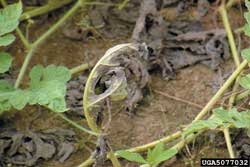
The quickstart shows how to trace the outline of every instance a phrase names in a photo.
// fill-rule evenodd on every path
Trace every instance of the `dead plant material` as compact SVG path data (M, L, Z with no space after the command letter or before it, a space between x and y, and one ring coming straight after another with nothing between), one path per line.
M38 160L42 159L47 160L53 158L53 157L57 159L61 162L64 162L73 153L75 149L73 143L75 134L73 131L57 128L59 129L51 129L43 131L38 132L30 131L26 131L20 132L12 130L6 130L0 134L0 165L4 165L8 164L26 166L33 166L37 164Z
M199 21L184 21L172 23L167 23L162 17L157 9L157 5L155 1L144 0L141 6L140 11L140 15L137 21L132 37L132 41L135 43L141 43L145 42L148 46L150 50L148 69L153 70L160 68L162 75L165 79L170 79L174 78L176 70L199 63L205 64L206 65L213 69L217 69L220 63L229 57L229 49L228 44L226 40L226 33L221 29L216 29L207 31L203 31L200 25Z

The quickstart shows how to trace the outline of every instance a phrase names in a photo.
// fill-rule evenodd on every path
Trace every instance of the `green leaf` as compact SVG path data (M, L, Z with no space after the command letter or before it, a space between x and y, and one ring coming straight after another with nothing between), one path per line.
M11 66L12 58L13 57L9 56L11 55L5 52L0 52L0 73L3 73L9 70L10 66Z
M244 30L244 34L247 36L250 36L250 25L249 24L245 24L243 30Z
M143 163L147 163L147 162L140 154L136 153L132 153L128 151L124 150L121 150L116 152L118 156L119 156L130 161L134 162Z
M232 116L229 114L231 112L236 109L233 109L229 111L225 110L222 108L217 108L219 109L215 109L213 112L215 116L221 120L222 120L223 123L229 123L233 122Z
M172 157L176 154L177 154L178 151L176 149L164 150L164 143L160 142L162 143L157 144L151 152L150 148L148 151L147 158L148 165L149 164L152 166L156 166L160 163L166 160L167 160Z
M239 83L243 88L247 89L250 89L250 74L247 75L243 77L241 77L240 81L239 79Z
M244 18L245 18L247 23L250 24L250 13L249 12L245 12L244 14Z
M250 127L250 111L246 111L238 112L236 108L233 108L227 111L222 108L218 108L213 111L214 116L207 120L200 120L193 123L184 131L184 135L187 135L194 132L197 132L204 129L208 129L223 128L228 127L245 128L249 129Z
M31 104L35 104L46 105L52 110L58 112L63 112L67 110L65 101L66 87L66 83L71 77L70 71L67 68L60 66L57 67L53 65L51 65L46 68L45 68L40 65L38 65L33 68L30 73L30 87L29 89L32 93L32 97L30 103Z
M69 70L67 68L59 66L57 67L53 65L49 66L45 68L40 65L33 67L30 73L30 87L24 90L16 89L11 85L4 81L0 82L0 111L10 110L8 109L13 108L20 110L24 108L28 104L32 105L37 104L46 106L55 112L63 112L67 110L66 105L65 99L66 91L66 82L70 79L71 75Z
M71 75L69 71L66 67L59 66L57 67L54 65L50 65L46 68L45 68L40 65L34 66L30 73L30 77L31 83L30 81L30 86L34 88L35 87L40 87L42 82L58 81L62 83L66 83L71 77Z
M151 152L150 148L148 151L147 157L147 161L150 163L154 163L156 157L160 155L164 150L164 143L160 142L162 143L157 144Z
M0 80L0 92L7 92L15 90L14 89L14 87L5 80Z
M13 86L8 83L8 82L4 80L0 80L0 113L4 112L2 111L10 110L12 107L9 101L10 98L15 90Z
M28 103L30 98L29 93L28 91L20 90L16 90L14 94L13 92L13 94L9 100L11 104L15 109L20 110L24 108L27 104Z
M222 124L222 120L218 119L214 119L216 118L212 119L204 120L199 120L193 123L184 131L183 136L184 137L192 133L198 132L205 129L214 129L218 127L218 126Z
M149 163L153 166L156 166L162 162L167 160L171 158L179 152L175 149L170 149L168 150L162 152L162 153L155 157L154 161L152 162L154 163Z
M0 36L1 36L7 33L11 32L16 29L19 23L19 17L21 16L22 10L22 4L20 0L19 2L11 5L9 5L3 9L0 10Z
M249 61L250 61L250 50L248 47L247 49L243 49L241 52L241 56L245 59Z
M11 34L6 34L8 35L1 36L0 39L0 46L6 46L10 44L15 40L15 36Z

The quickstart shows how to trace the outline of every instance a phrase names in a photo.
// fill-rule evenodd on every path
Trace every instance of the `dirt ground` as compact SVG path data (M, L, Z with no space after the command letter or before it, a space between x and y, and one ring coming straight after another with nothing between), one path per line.
M112 121L107 130L107 137L110 144L114 150L128 148L148 143L173 133L179 130L192 121L194 117L198 114L202 106L206 104L215 93L218 86L222 84L220 73L224 75L233 71L234 67L232 60L230 59L221 64L219 70L215 71L204 65L198 64L187 67L177 71L176 78L172 80L164 80L159 73L155 72L151 75L151 79L149 85L149 94L141 101L133 114L112 107ZM73 40L66 37L62 34L63 28L61 28L50 37L37 49L29 67L39 64L46 65L50 64L63 65L72 68L93 59L97 60L104 54L106 50L114 45L128 42L133 30L131 29L131 34L126 34L127 38L106 39L88 40ZM1 119L3 127L11 127L19 131L30 130L34 131L60 127L60 128L73 130L77 135L75 144L76 150L65 162L61 163L56 160L41 161L35 166L40 167L71 167L79 165L85 159L90 155L94 148L93 138L74 128L55 114L40 107L33 107L29 106L22 111L9 113L5 114ZM228 157L227 149L223 143L220 147L216 147L214 143L209 141L194 144L190 155L185 148L181 154L160 166L199 166L199 157ZM14 54L14 77L16 77L19 68L24 58L25 53L21 43L18 39L8 50ZM58 19L55 15L47 20L33 25L30 31L30 38L35 39ZM209 14L204 19L205 30L216 26L221 27L221 22L218 15ZM233 28L241 27L243 20L242 15L238 8L233 8L230 12L230 17L237 21L232 23ZM169 98L157 92L161 92L173 96L198 104L199 106L192 105ZM86 127L86 121L79 116L72 116L71 118L78 123ZM137 165L121 160L123 166L132 167ZM104 166L112 166L108 161ZM87 75L88 71L83 74ZM28 80L28 76L24 79Z

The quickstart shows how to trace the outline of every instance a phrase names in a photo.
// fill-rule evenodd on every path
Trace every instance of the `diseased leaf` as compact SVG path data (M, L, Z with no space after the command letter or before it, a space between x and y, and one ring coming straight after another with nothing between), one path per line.
M1 36L0 39L0 46L6 46L10 44L15 40L15 36L11 34L6 34L8 35Z
M243 49L241 52L241 56L245 59L249 61L250 61L250 48L246 48L248 49Z
M132 153L128 151L124 150L120 150L122 151L117 151L117 155L123 158L133 162L143 163L147 163L147 162L140 154L136 153Z
M7 33L11 32L16 29L19 23L19 17L21 16L22 10L22 4L20 0L19 2L11 5L9 5L3 9L0 10L0 36L1 36Z
M247 75L243 77L241 77L240 81L239 79L239 83L243 88L247 89L250 89L250 74Z
M9 70L10 66L11 66L12 58L13 57L9 56L11 55L5 52L0 52L0 73L3 73Z

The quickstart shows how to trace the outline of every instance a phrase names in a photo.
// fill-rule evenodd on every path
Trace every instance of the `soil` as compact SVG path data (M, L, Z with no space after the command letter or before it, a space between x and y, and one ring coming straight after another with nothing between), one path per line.
M188 64L179 69L174 69L175 77L170 80L163 79L161 69L153 69L151 73L151 79L148 85L147 91L143 99L132 112L125 111L119 106L112 107L112 120L106 131L108 141L113 150L123 149L145 144L161 138L182 129L184 125L188 125L199 112L202 106L206 104L214 94L223 81L222 76L232 72L235 68L232 59L222 61L215 70L203 64L198 63ZM51 64L62 65L72 68L83 63L89 62L93 60L98 60L105 52L109 48L117 44L129 42L133 32L134 21L128 24L126 34L122 36L111 37L107 38L106 36L101 37L97 35L86 39L86 36L76 39L67 37L64 26L57 31L42 44L37 49L31 61L28 69L37 64L47 65ZM22 111L14 111L9 113L5 113L0 119L0 132L7 128L11 128L20 132L25 131L40 131L58 128L58 127L75 132L74 143L74 152L63 163L54 158L47 160L40 159L35 166L40 167L45 167L49 166L58 167L69 167L76 166L83 162L95 149L95 139L91 137L71 126L56 114L48 111L44 108L35 106L28 106ZM189 146L191 153L185 149L178 155L165 163L161 164L162 167L167 166L177 167L186 166L200 166L199 158L204 157L228 157L227 150L223 138L215 137L217 139L211 139L215 132L205 136L201 141ZM62 10L58 10L59 15L53 15L42 21L37 18L35 24L30 27L30 39L33 40L40 36L40 34L49 28L62 14ZM17 72L20 68L24 58L25 52L24 47L19 39L8 49L14 57L14 63L12 77L16 78ZM203 30L208 30L223 27L218 15L213 14L209 14L202 17ZM237 7L230 9L229 17L236 21L232 22L232 28L240 27L244 21L242 14ZM86 122L78 107L78 112L66 113L67 116L83 126L88 127ZM196 106L174 100L156 92L160 92L186 100L197 104ZM68 21L64 24L72 26L72 23L79 18L80 10ZM121 159L122 166L131 167L139 166ZM213 4L209 9L208 13L214 13L217 4ZM106 162L102 165L95 165L100 167L104 166L107 167L112 166L110 162ZM75 77L82 76L86 78L88 71L81 74L77 74ZM238 149L245 144L240 143L235 145ZM162 17L170 17L163 12ZM236 138L236 144L240 138ZM214 143L222 143L219 146ZM28 80L27 75L24 82ZM170 143L169 146L173 145L175 143ZM221 102L226 104L226 100ZM125 29L121 26L121 30Z

